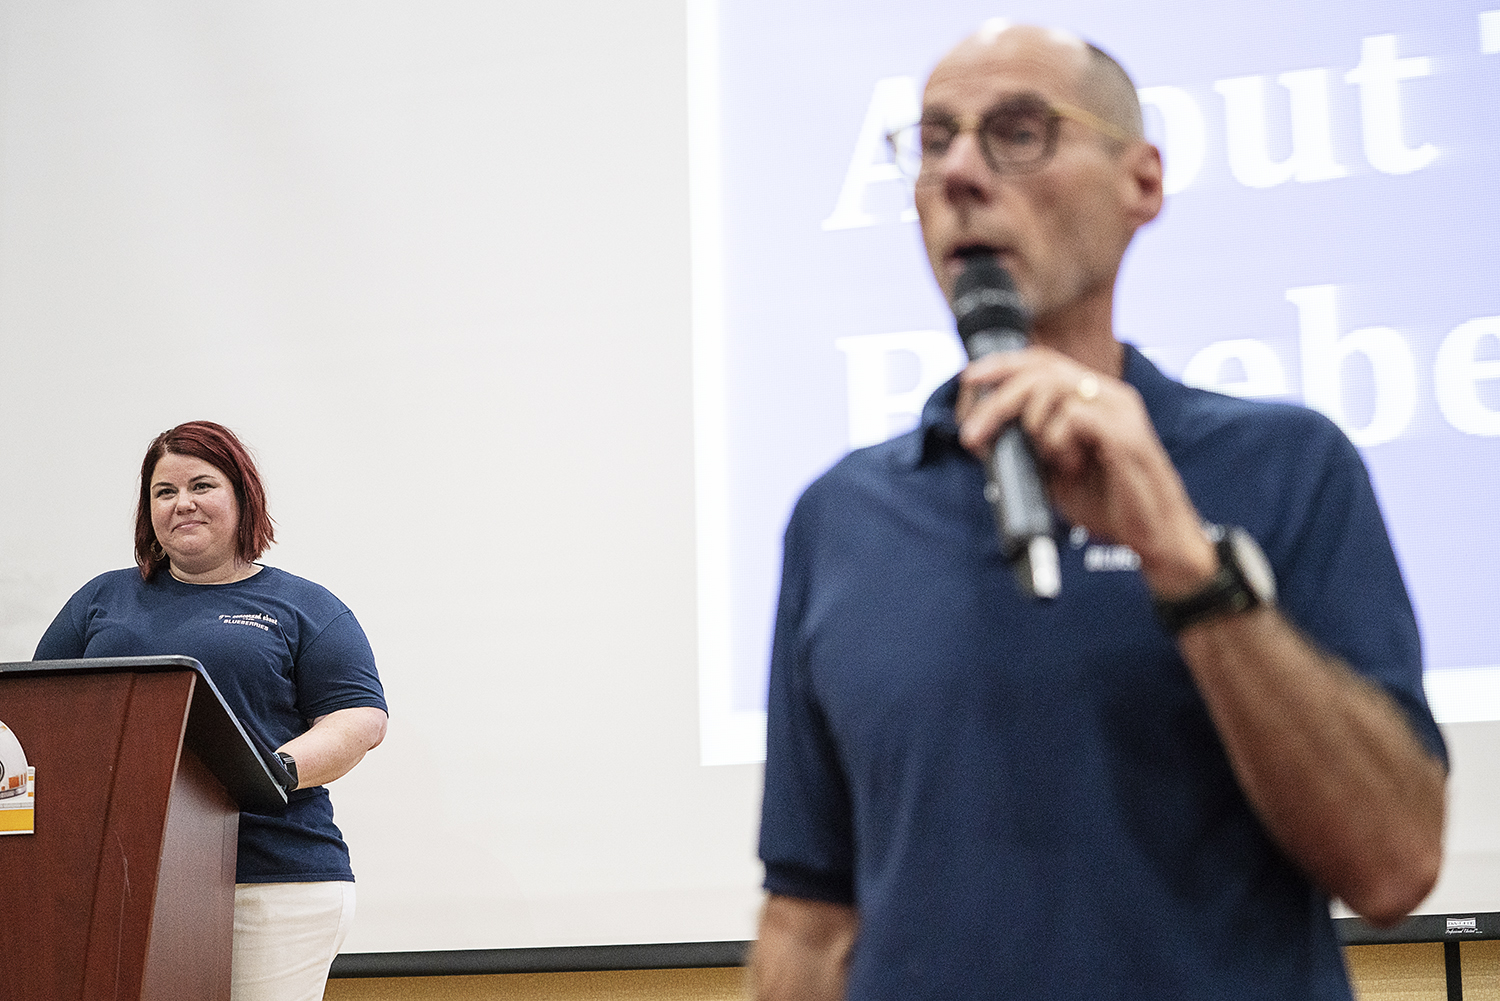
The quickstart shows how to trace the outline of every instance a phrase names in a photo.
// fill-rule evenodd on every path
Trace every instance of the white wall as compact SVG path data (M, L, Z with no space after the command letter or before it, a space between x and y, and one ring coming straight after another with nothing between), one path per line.
M260 454L280 539L265 561L326 584L353 608L372 638L393 711L387 742L332 791L360 879L360 914L349 952L743 938L750 934L760 867L752 859L760 770L699 766L696 693L685 22L682 2L514 4L484 2L0 3L0 629L0 661L25 659L65 598L95 573L130 564L132 507L139 459L153 434L183 420L209 418L233 426Z

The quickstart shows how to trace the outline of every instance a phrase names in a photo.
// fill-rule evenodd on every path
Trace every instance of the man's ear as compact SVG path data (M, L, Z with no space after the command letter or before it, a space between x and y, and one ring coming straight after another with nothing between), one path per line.
M1140 140L1121 154L1123 171L1121 180L1123 204L1127 215L1134 227L1139 227L1155 219L1162 207L1164 196L1164 171L1160 153L1156 146Z

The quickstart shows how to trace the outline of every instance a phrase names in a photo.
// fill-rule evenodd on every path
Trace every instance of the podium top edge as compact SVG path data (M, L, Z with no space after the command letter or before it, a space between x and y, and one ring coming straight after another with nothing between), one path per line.
M242 807L276 814L287 808L288 796L267 768L264 756L271 751L251 735L232 711L200 661L186 655L150 655L142 656L33 661L0 663L0 677L55 677L68 675L191 672L197 676L192 708L187 721L185 744L193 749Z
M150 655L141 656L10 662L0 663L0 673L61 673L68 672L103 673L119 671L147 672L181 670L191 670L208 679L207 672L197 659L182 655Z

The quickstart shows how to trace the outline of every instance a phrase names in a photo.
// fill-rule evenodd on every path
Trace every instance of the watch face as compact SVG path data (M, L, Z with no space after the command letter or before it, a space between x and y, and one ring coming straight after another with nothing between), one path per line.
M1274 604L1276 589L1274 574L1261 548L1249 533L1239 528L1230 529L1230 540L1236 560L1246 583L1263 604Z

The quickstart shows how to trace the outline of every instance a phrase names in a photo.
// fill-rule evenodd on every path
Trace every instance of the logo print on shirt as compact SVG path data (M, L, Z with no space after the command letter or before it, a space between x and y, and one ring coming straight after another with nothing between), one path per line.
M1087 530L1080 526L1074 526L1070 533L1070 543L1074 549L1087 547L1084 551L1084 566L1087 571L1099 572L1120 571L1134 571L1139 569L1141 562L1139 555L1128 546L1100 544L1088 545L1089 537Z
M222 614L217 617L221 624L251 626L269 632L272 627L278 626L278 622L273 616L263 613L253 613L232 615Z
M1133 550L1123 545L1091 545L1084 551L1084 566L1087 571L1133 571L1139 569L1141 562L1139 555Z

